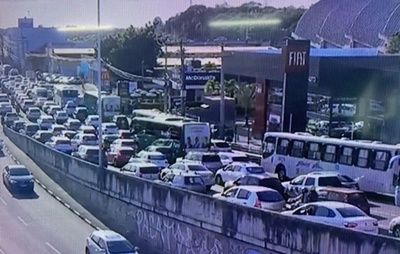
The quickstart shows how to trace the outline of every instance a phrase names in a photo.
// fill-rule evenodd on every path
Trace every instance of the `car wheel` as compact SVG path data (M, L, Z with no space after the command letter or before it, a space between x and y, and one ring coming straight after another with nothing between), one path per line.
M89 250L87 249L89 248L85 248L85 254L90 254Z
M219 175L217 175L216 178L216 184L221 185L219 186L224 186L224 183L221 176Z
M398 238L400 238L400 225L398 225L394 227L393 231L393 235Z
M286 177L286 171L284 166L280 165L279 165L276 170L277 171L275 171L278 176L279 180L281 181L285 181Z

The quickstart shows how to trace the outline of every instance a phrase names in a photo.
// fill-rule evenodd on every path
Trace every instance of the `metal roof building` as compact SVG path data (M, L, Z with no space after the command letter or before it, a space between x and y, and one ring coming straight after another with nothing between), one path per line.
M362 47L377 48L383 51L383 49L388 38L400 30L400 0L390 0L386 1L378 0L322 0L311 6L303 15L299 21L294 33L293 37L300 39L309 39L314 47L329 48L355 48Z

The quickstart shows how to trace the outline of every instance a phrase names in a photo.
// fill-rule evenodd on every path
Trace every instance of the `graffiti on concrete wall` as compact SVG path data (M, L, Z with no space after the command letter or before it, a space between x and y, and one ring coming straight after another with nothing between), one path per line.
M185 254L220 254L224 253L231 254L237 254L241 253L246 254L263 254L260 252L246 247L246 245L240 242L220 235L208 232L202 229L188 224L164 217L164 216L146 210L139 209L129 212L128 215L132 220L135 233L140 238L145 239L153 244L155 248L164 250L168 253Z

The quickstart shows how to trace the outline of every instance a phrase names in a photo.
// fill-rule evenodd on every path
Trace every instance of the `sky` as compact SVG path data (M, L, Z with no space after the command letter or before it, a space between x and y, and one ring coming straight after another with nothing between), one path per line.
M0 8L1 12L0 19L0 28L17 27L17 18L28 17L34 18L34 26L42 25L46 27L60 27L68 25L85 26L95 26L97 23L97 0L0 0ZM187 9L190 5L190 0L101 0L101 24L105 26L112 26L120 28L125 28L130 25L139 26L143 26L147 21L151 21L158 16L164 21L173 16ZM298 7L302 6L307 7L319 0L258 0L257 2L277 7L291 6L292 5ZM212 7L225 2L232 6L237 6L250 1L248 0L191 0L193 4L201 4Z

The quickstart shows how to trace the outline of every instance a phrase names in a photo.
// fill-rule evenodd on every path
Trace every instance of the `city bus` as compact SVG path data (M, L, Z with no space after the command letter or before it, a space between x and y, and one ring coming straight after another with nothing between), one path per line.
M169 117L179 117L186 120L191 121L198 121L198 118L194 118L186 116L186 117L170 114L165 113L157 109L136 109L132 111L132 116L135 117L145 117L150 118Z
M77 105L79 104L79 91L76 87L68 85L64 85L56 84L58 85L54 85L54 100L56 104L62 108L64 108L64 107L68 101L74 102L76 106Z
M53 84L47 83L44 81L39 81L38 83L38 87L42 87L47 89L47 99L52 100L54 99L55 87Z
M354 179L359 178L360 189L364 191L391 195L394 193L395 187L394 182L399 173L399 169L394 167L388 167L390 161L393 156L400 154L400 145L395 145L383 144L379 142L349 140L344 138L339 139L311 136L310 134L298 133L266 132L264 136L263 145L263 154L261 164L268 172L276 173L281 180L294 177L314 171L335 171L341 174L348 175Z
M207 151L210 143L210 136L211 136L209 123L203 122L196 122L189 120L182 119L182 117L170 116L172 117L164 117L159 117L154 118L146 117L134 117L131 122L131 130L136 133L139 139L139 144L143 144L145 145L141 145L142 150L152 143L150 142L144 144L146 142L140 140L140 134L146 133L146 139L150 139L153 141L160 138L163 138L179 140L180 146L178 154L183 154L189 151Z
M112 121L113 117L120 114L121 110L121 100L120 96L107 93L108 92L102 92L102 99L101 97L102 105L102 120L105 122ZM98 114L97 110L98 106L98 91L86 91L83 98L84 102L84 104L88 110L89 115L90 114Z

